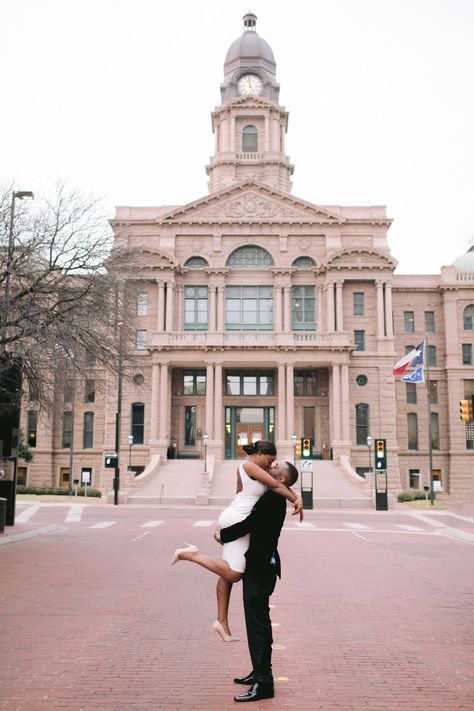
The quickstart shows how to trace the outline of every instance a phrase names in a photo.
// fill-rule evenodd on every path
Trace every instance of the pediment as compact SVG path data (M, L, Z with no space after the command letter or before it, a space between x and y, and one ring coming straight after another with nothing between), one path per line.
M343 249L330 256L326 261L325 266L328 269L335 269L340 270L387 269L394 270L398 263L388 254L377 250L367 249L357 249Z
M312 204L255 181L248 180L243 183L232 186L194 202L174 211L162 219L163 223L176 222L220 222L224 221L233 222L259 222L263 221L278 222L302 222L324 224L336 224L345 222L344 218L326 209Z

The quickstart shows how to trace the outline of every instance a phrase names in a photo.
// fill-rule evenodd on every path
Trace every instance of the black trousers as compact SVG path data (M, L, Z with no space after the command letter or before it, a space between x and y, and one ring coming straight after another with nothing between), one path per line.
M264 680L270 680L272 676L271 656L273 639L269 606L269 599L275 587L276 581L276 565L264 565L257 571L248 567L243 578L243 597L248 644L252 664L253 672Z

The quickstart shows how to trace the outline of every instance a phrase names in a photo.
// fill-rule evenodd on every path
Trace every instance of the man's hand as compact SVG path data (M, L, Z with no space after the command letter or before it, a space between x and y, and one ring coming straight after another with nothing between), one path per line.
M220 537L220 533L221 527L219 526L218 525L214 533L214 540L216 540L219 544L223 545L221 540Z
M292 515L299 514L300 520L300 522L303 521L303 503L302 499L300 495L296 494L296 499L293 506L293 510Z

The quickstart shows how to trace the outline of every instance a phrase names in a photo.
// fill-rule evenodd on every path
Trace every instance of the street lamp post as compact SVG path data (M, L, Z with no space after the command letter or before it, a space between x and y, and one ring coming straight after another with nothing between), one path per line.
M131 434L128 435L129 455L129 462L128 466L129 472L131 469L131 450L133 443L133 435Z
M34 193L31 191L13 191L12 194L10 214L9 236L7 256L5 291L5 301L8 302L9 296L11 263L13 251L14 229L15 205L15 199L24 200L34 200Z
M368 473L371 474L372 470L371 455L371 451L372 439L371 435L368 435L366 440L368 448L369 458L369 464ZM375 486L375 478L374 480L374 488Z
M207 452L208 442L209 438L207 434L203 435L204 455L204 473L207 474Z
M122 371L123 351L123 339L122 332L123 322L117 320L118 336L118 362L117 405L115 421L115 454L116 452L114 479L113 483L114 499L114 505L118 505L119 501L120 477L120 427L122 396L122 379L123 375Z
M296 467L296 448L297 436L298 435L294 434L291 436L293 451L293 462Z

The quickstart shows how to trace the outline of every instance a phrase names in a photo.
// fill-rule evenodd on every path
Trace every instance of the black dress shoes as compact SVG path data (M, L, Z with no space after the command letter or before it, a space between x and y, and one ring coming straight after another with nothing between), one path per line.
M244 677L240 677L234 678L234 683L239 684L246 685L250 685L254 684L257 680L255 676L253 671Z
M257 701L263 699L270 698L274 697L274 687L272 683L257 682L252 685L252 687L245 692L234 697L234 701L239 702L248 702Z

